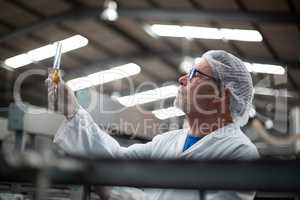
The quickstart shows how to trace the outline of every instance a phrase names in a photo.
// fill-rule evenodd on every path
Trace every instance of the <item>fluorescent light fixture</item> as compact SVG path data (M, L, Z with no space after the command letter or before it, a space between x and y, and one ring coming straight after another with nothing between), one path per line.
M67 82L67 85L74 91L75 91L102 84L109 82L138 74L141 70L140 66L134 63L129 63L124 65L123 65L106 70L94 73L87 76L76 78L71 80Z
M181 32L183 33L183 37L190 38L195 38L212 39L221 39L223 38L221 32L216 28L201 27L191 26L182 26L181 29L182 29Z
M149 90L131 95L127 96L120 97L116 97L117 100L123 105L127 107L130 107L135 105L147 103L163 99L174 97L177 95L178 87L175 85L168 85L170 86L166 86L158 88L151 90Z
M97 86L97 84L101 84L109 82L131 76L138 74L141 70L141 67L138 65L134 63L129 63L127 64L126 64L106 70L92 74L88 76L90 80L92 80ZM99 77L103 78L102 79L99 83Z
M282 66L278 65L264 64L256 63L252 63L244 62L249 72L259 73L263 73L272 74L281 75L285 74L285 70Z
M263 40L262 36L259 31L254 30L236 29L219 29L223 38L223 39L228 40L246 41L251 42L260 42Z
M272 74L281 75L285 74L285 68L279 65L264 64L258 63L254 63L244 62L245 65L248 71L254 73L261 73ZM202 58L200 57L198 57L194 59L196 61L193 63L198 63L200 62ZM189 71L185 71L186 73Z
M261 42L263 38L261 34L257 31L256 30L236 29L220 28L222 29L216 28L204 27L194 26L190 26L168 25L158 24L154 24L149 27L144 29L150 34L153 35L153 34L164 37L176 37L193 38L212 39L233 40L253 42Z
M174 117L177 117L185 115L185 113L181 110L179 108L173 107L168 107L170 108L155 110L151 112L155 115L156 118L163 120Z
M4 64L12 68L18 68L29 64L49 58L54 56L55 54L56 49L57 45L57 42L54 42L54 43L46 45L41 47L13 57L9 58L4 61ZM62 46L62 53L68 52L82 47L87 45L88 43L88 39L80 35L77 35L61 40Z
M275 89L263 87L255 87L254 90L254 94L258 95L267 96L279 97L292 98L300 98L300 96L299 92L295 91L290 91L286 89Z

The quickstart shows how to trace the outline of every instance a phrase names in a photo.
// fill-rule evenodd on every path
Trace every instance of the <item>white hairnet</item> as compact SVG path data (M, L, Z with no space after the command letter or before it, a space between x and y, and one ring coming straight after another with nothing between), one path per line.
M203 54L202 58L206 59L212 69L213 76L219 81L222 86L229 89L231 93L230 100L230 109L233 120L236 123L240 126L244 126L248 122L249 116L249 112L251 108L253 96L253 85L251 76L243 62L238 58L231 54L225 51L219 50L211 50Z

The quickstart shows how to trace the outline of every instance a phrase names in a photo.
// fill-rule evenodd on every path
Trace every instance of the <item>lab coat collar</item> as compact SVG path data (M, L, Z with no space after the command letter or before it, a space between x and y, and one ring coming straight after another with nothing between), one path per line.
M220 139L225 137L229 137L237 135L239 132L239 126L233 123L231 123L227 125L214 131L207 135L202 138L188 149L186 151L182 152L184 142L185 142L186 137L189 132L188 129L186 129L184 130L180 140L179 146L179 150L178 154L181 156L186 156L195 151L195 150L198 151L200 147L212 138L216 138Z
M208 134L201 139L204 139L206 137L213 137L220 138L228 136L235 136L233 135L237 134L238 130L240 130L240 127L234 123L231 123L221 128L217 129L214 131ZM189 132L189 130L188 129L184 129L184 132L185 138L186 136Z
M239 131L237 130L240 130L239 125L238 127L235 123L231 123L223 127L218 129L208 135L211 135L211 137L221 138L230 136L234 136L234 135L238 134Z

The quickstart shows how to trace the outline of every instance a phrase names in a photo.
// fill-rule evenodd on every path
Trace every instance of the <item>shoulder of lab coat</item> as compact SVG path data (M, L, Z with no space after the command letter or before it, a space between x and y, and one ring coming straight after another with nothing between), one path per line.
M233 123L217 130L211 134L209 136L213 138L220 144L218 150L221 154L222 159L248 160L258 159L259 155L258 151L256 147L251 141L243 132L238 125L237 125Z

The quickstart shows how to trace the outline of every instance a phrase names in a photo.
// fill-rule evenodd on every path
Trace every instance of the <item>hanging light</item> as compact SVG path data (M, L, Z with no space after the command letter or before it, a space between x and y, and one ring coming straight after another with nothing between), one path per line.
M116 21L118 19L117 4L115 1L110 0L106 0L104 3L104 10L101 15L101 17L103 20L112 21Z

